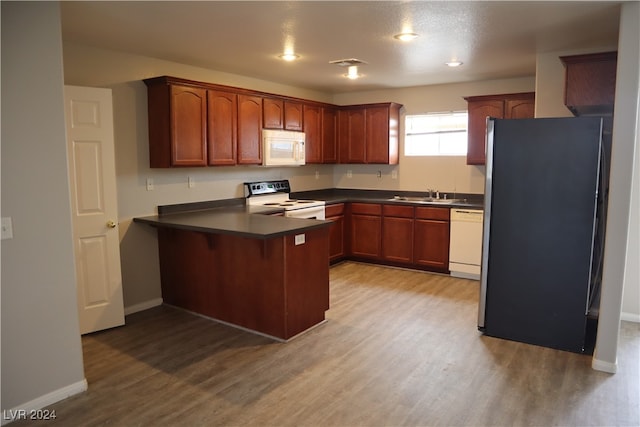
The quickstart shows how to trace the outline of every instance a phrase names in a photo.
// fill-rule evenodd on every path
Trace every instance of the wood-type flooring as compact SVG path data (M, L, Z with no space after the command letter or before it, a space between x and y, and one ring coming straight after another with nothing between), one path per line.
M280 343L166 306L127 316L125 326L82 337L88 391L51 406L57 417L54 421L17 421L11 425L116 426L627 426L640 426L640 324L622 322L617 375L591 370L591 357L483 336L476 329L478 282L433 274L348 262L331 267L331 307L327 314L327 322L287 343Z

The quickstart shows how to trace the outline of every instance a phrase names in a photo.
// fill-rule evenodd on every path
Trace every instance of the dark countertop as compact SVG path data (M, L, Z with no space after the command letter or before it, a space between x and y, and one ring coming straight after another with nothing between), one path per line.
M311 219L290 218L281 216L269 216L269 214L282 212L282 209L258 207L251 207L243 205L223 206L204 209L134 218L133 221L159 227L164 227L215 234L230 234L245 237L260 239L265 239L277 237L289 234L301 233L313 229L330 226L331 221L326 221ZM158 211L162 211L161 206Z
M249 238L266 239L328 226L332 222L323 220L292 218L281 216L270 216L270 214L284 212L281 208L258 206L246 206L242 198L158 206L158 215L134 218L132 221L158 227L164 227L216 234L231 234ZM461 202L448 204L393 200L394 196L426 197L427 193L400 191L344 189L324 189L291 193L291 198L318 200L324 200L328 205L349 202L376 203L390 203L417 206L437 206L447 208L463 207L477 209L483 209L483 194L447 194L447 198L461 199Z
M390 203L417 206L428 206L433 207L456 208L463 207L473 209L483 209L484 198L483 194L455 193L441 193L441 197L447 196L448 200L452 198L461 200L461 202L451 203L434 203L399 200L393 200L394 196L423 197L429 196L425 192L386 190L334 189L333 189L326 189L297 192L291 193L291 198L301 199L324 200L327 205L348 202L377 203Z

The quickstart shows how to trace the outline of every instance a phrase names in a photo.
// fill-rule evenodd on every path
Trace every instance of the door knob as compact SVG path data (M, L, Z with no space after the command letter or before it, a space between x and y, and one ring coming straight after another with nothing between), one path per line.
M110 220L107 223L107 227L110 228L115 228L117 224L114 221Z

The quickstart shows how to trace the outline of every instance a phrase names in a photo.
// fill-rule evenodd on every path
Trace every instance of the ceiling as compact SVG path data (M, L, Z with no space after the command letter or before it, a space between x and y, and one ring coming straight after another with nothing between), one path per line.
M617 42L620 1L523 2L456 1L276 1L62 1L62 40L120 51L332 93L527 76L535 75L536 53L616 46ZM328 62L346 58L356 58L367 63L358 69L365 76L357 80L349 80L342 75L348 70ZM392 37L405 28L420 35L413 42L401 42ZM300 57L296 62L286 62L277 57L290 45ZM456 68L445 67L444 62L459 59L464 64Z

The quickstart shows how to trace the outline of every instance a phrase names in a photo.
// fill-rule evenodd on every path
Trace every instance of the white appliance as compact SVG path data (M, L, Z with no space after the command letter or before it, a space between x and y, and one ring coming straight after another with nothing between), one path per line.
M263 129L262 133L263 151L263 166L297 166L305 164L305 133L292 131Z
M291 199L289 195L290 191L290 185L288 180L280 180L276 181L266 181L245 183L245 193L247 206L269 206L283 208L285 217L325 220L325 202L313 200L301 200Z
M483 211L470 209L455 209L451 209L450 224L450 241L449 268L451 276L471 279L476 280L480 280L482 249L483 225Z

